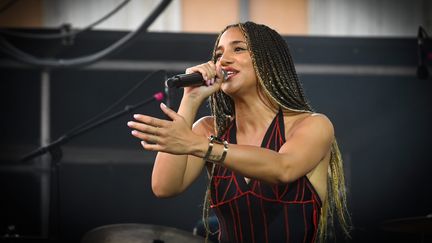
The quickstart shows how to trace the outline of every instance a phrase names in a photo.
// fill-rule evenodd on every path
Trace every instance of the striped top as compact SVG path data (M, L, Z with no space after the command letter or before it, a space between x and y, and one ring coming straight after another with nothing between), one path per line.
M221 243L233 242L256 243L269 242L273 243L284 242L315 242L320 214L321 202L319 196L306 176L300 178L293 182L286 184L270 185L252 178L248 184L242 176L222 166L216 165L211 184L211 207L219 220L219 239ZM280 110L267 130L262 142L261 147L278 151L285 141L283 114ZM232 144L236 144L236 128L234 120L223 138Z

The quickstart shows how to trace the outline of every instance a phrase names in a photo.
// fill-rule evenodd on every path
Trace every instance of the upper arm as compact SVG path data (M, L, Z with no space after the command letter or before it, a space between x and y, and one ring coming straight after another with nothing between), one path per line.
M282 177L284 181L292 181L312 171L327 154L334 139L334 130L331 122L325 115L312 115L305 118L296 125L287 135L286 141L279 151L281 153L282 165L286 168Z
M204 167L205 163L203 159L192 155L188 155L187 163L184 177L182 187L182 192L191 185L201 173ZM192 131L197 134L202 136L209 137L213 132L214 128L213 121L212 117L207 116L200 119L195 122L193 126Z

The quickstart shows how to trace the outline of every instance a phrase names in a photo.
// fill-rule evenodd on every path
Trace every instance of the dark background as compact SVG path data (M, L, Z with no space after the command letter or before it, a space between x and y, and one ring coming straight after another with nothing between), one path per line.
M387 220L409 217L425 216L432 213L431 182L430 178L431 164L430 154L432 129L431 94L432 80L418 80L415 73L417 62L417 44L415 38L333 38L288 36L287 40L297 67L332 66L332 72L298 71L307 96L316 110L327 115L333 122L344 159L348 186L348 199L354 227L352 242L420 242L421 235L384 231L381 226ZM138 141L131 136L126 122L132 119L132 114L127 114L64 145L62 161L54 167L58 177L52 177L55 207L51 208L51 226L45 225L47 199L42 189L47 185L46 179L50 172L50 156L25 164L18 162L19 158L38 147L40 138L40 109L41 69L15 62L0 53L0 104L1 114L0 141L0 236L18 234L28 241L53 235L61 242L78 242L84 233L98 226L117 223L138 223L171 226L190 232L201 216L201 209L206 180L203 174L193 186L180 196L170 199L157 199L152 194L150 184L154 153L143 151ZM51 81L51 138L56 139L72 128L102 111L150 73L152 68L65 68L49 70ZM147 33L136 42L105 60L123 60L127 66L133 63L158 63L160 69L168 70L168 76L185 71L174 67L169 63L196 64L209 60L216 34L199 34ZM123 36L124 32L92 31L78 36L71 46L63 46L60 41L9 40L19 47L38 56L72 57L86 54L102 49ZM127 104L131 105L151 97L155 92L163 91L164 75L158 74L149 80L123 103L112 111L119 111ZM396 68L395 74L363 71L343 72L352 67ZM163 117L155 101L135 112ZM177 106L182 91L174 93L173 106ZM203 104L199 117L208 113L208 108ZM26 30L30 32L45 32L45 30Z

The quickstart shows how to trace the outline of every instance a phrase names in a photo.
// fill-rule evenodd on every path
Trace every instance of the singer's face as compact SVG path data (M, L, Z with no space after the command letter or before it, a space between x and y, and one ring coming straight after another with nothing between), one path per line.
M248 48L247 43L241 31L238 27L231 27L224 32L221 36L216 51L215 51L217 62L216 60L216 65L227 71L227 80L223 83L221 88L223 92L231 96L236 95L243 95L247 92L255 92L256 88L257 78L253 66L252 60Z

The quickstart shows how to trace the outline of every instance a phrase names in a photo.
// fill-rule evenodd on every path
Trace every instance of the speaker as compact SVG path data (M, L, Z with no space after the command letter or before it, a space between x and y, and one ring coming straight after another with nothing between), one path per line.
M38 169L31 165L22 165L4 166L4 162L0 167L0 235L1 239L13 238L17 239L22 238L41 238L45 229L43 215L46 212L44 208L49 205L48 201L41 197L46 194L43 183L46 178L46 172Z

